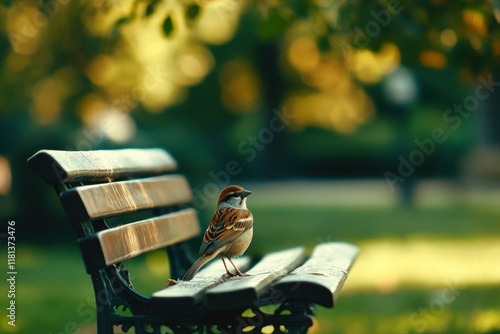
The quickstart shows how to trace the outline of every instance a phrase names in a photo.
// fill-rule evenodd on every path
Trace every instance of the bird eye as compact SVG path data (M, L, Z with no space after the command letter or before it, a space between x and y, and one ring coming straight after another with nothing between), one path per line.
M228 201L229 199L239 197L240 195L239 193L235 192L228 194L224 199L224 201Z

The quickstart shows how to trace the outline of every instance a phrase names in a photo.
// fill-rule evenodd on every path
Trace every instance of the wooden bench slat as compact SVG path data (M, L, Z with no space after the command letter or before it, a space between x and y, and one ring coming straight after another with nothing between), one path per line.
M89 219L98 219L113 216L120 214L134 212L143 209L149 209L157 207L188 203L192 201L192 193L188 183L184 176L178 175L168 175L142 179L76 187L61 194L61 200L69 216L76 222L82 222Z
M350 244L339 242L320 244L316 247L311 257L308 261L285 277L284 277L275 284L276 289L282 291L285 298L289 301L300 301L318 304L327 307L333 307L337 294L341 289L347 277L348 272L353 263L358 252L358 248Z
M67 183L85 181L104 181L127 177L153 175L176 170L178 165L169 153L162 149L155 148L153 149L130 149L112 150L78 151L41 150L28 159L28 166L38 174L49 184L54 185L60 183Z
M80 240L80 246L84 255L86 267L89 272L120 262L130 259L144 253L174 244L194 237L200 233L199 225L196 212L193 208L184 210L129 224L113 228L99 232L94 236Z
M285 275L302 263L305 257L305 252L302 246L268 254L255 266L246 273L250 276L244 277L235 277L222 284L207 290L205 298L205 304L209 310L220 311L249 307L270 289L271 283L277 280Z
M172 286L154 293L152 297L152 310L157 314L189 313L190 310L195 310L196 306L203 302L204 294L209 287L222 283L222 278L225 274L225 269L221 260L217 258L210 263L207 267L203 269L190 281L179 281L178 284ZM245 256L232 260L242 271L246 270L250 264L250 257Z

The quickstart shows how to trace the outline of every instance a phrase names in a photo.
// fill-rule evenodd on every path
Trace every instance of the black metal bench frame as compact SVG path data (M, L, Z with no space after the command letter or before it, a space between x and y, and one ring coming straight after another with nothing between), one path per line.
M54 188L76 232L86 269L92 280L96 300L98 333L113 333L113 327L118 326L126 333L133 327L136 333L242 333L260 333L265 326L273 326L275 333L305 333L311 325L315 303L332 308L357 254L356 246L343 243L325 244L307 260L302 249L298 248L275 256L281 265L281 258L291 258L290 263L273 273L273 260L254 274L254 278L216 278L222 271L208 268L200 273L201 281L182 282L150 297L144 296L135 290L123 261L155 249L166 248L169 259L171 278L181 277L193 262L186 241L200 234L200 230L194 209L187 207L193 198L185 177L170 174L178 167L175 160L163 149L124 149L104 151L67 151L41 150L28 159L28 166ZM152 219L111 227L108 218L142 210L151 210ZM261 307L269 305L275 305L271 312ZM223 291L232 284L235 291Z

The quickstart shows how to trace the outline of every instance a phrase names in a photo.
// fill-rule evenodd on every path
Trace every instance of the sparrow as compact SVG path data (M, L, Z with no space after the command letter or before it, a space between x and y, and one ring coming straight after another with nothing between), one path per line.
M247 208L246 201L251 192L239 186L231 185L225 188L220 192L216 209L204 234L202 243L199 252L200 257L198 259L184 275L183 280L188 281L192 279L200 269L204 265L216 257L220 257L229 276L246 276L236 266L231 259L241 255L246 251L252 240L253 234L253 215ZM224 258L228 259L234 267L236 274L231 273L228 269Z

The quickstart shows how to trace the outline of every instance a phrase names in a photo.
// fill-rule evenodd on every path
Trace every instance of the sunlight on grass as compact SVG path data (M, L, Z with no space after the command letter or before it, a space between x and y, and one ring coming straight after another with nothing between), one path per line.
M3 333L19 333L19 326L12 326L8 324L8 321L2 321L0 325L0 332Z
M407 334L422 333L430 334L443 333L491 333L492 330L499 329L499 324L494 315L497 314L498 305L496 296L500 293L500 287L482 287L460 288L454 291L443 288L424 288L420 287L402 288L392 292L363 291L342 293L338 299L334 310L319 307L316 309L318 325L314 333L345 333L368 334L381 333Z
M158 251L154 251L146 254L146 264L149 270L156 276L165 277L169 277L169 266L170 266L167 254L163 249Z
M472 321L475 331L480 332L485 332L495 328L500 328L500 310L496 309L497 310L487 310L482 312L478 312L474 316Z
M497 262L500 257L500 238L480 238L469 240L437 240L416 238L407 240L400 240L394 239L367 241L360 245L361 250L360 255L345 285L345 291L362 290L373 290L383 292L392 291L402 286L420 286L431 287L448 285L461 286L476 286L500 283L500 267Z
M277 193L266 194L264 198L252 202L252 211L256 217L255 234L247 255L258 255L301 244L311 251L318 243L339 240L353 243L360 247L360 253L333 310L319 307L311 333L387 334L420 333L484 333L500 328L498 301L500 293L500 269L497 262L500 257L499 212L495 207L475 206L420 206L416 208L392 207L390 196L377 200L380 205L373 204L370 197L375 196L381 188L375 183L368 187L363 198L365 205L346 205L360 199L359 192L342 184L323 184L310 193L306 189L300 194L287 192L292 188L285 187L286 199L279 197ZM19 279L18 283L19 323L17 333L66 333L68 328L77 326L80 333L95 333L95 318L94 297L90 277L86 274L77 245L23 245L18 251ZM170 277L167 255L162 249L126 262L136 290L147 296L163 288ZM192 241L192 254L196 255L201 236ZM202 225L206 224L211 214L202 212ZM1 325L0 333L16 333ZM297 203L297 198L306 198L306 203Z

